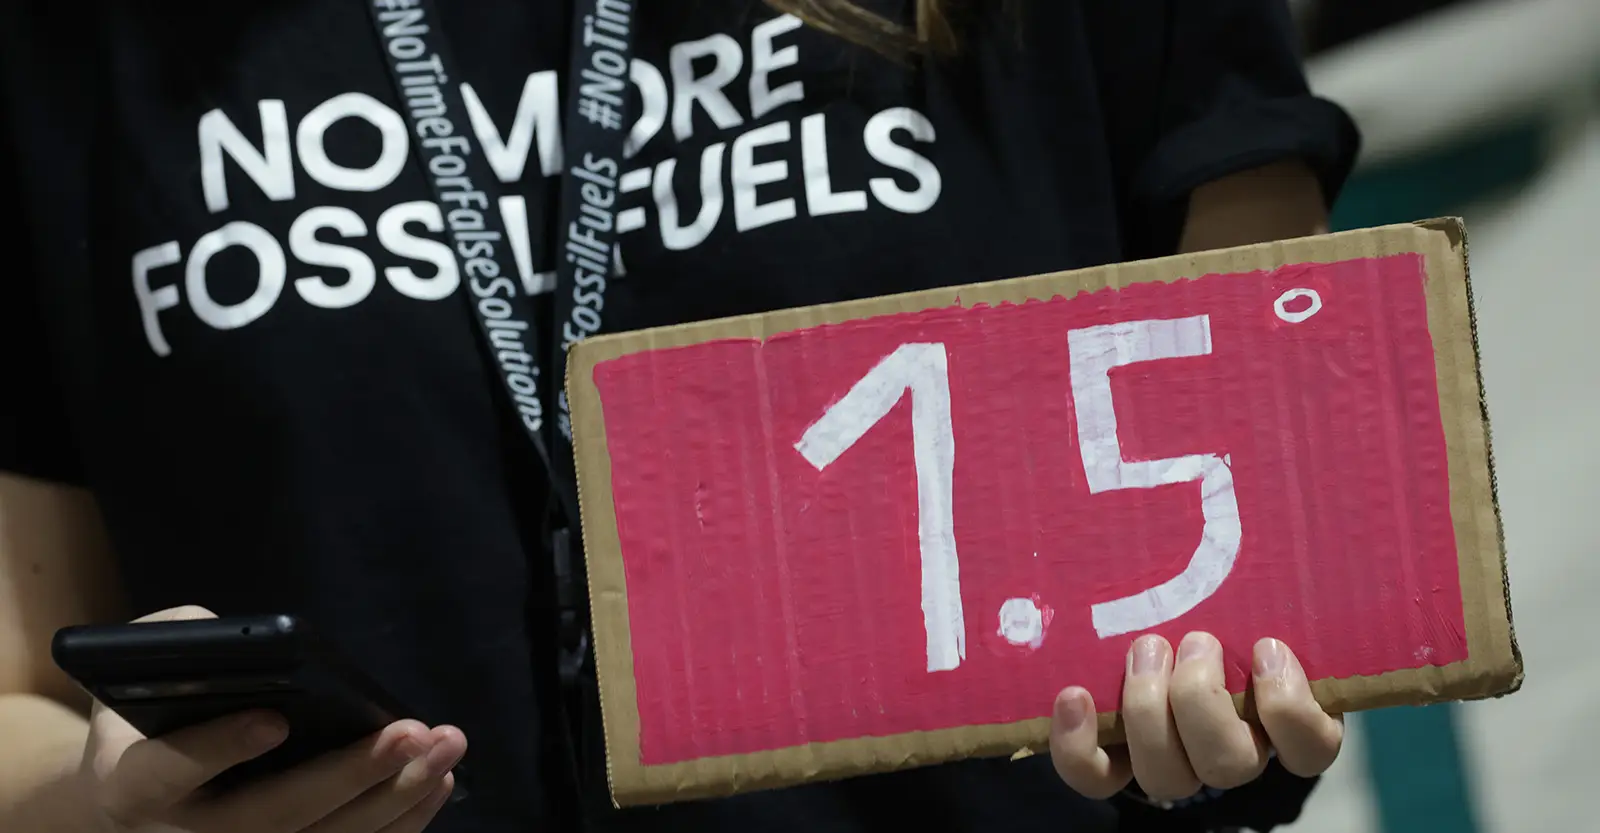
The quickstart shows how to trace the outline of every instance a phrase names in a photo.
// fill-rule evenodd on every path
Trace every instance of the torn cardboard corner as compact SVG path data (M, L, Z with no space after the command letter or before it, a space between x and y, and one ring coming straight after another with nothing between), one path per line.
M1044 748L1054 693L1081 684L1095 697L1105 738L1116 738L1124 655L1135 636L1209 630L1224 644L1227 684L1246 716L1251 645L1269 635L1292 646L1329 712L1497 696L1519 687L1523 668L1513 635L1462 225L1441 220L600 337L572 347L568 372L611 791L618 805L662 803Z

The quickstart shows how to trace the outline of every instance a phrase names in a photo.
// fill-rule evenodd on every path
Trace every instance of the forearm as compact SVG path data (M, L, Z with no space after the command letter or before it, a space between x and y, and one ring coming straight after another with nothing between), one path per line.
M46 833L99 833L86 808L88 803L80 791L76 775L89 727L86 719L69 708L47 698L29 694L0 694L0 830Z
M1239 173L1202 186L1192 194L1180 244L1181 252L1196 252L1320 234L1328 231L1328 218L1321 187L1312 172L1301 162L1286 161Z

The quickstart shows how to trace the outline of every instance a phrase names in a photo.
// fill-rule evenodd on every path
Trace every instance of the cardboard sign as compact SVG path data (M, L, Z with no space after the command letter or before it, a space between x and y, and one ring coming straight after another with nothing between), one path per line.
M620 804L667 801L1042 747L1054 694L1072 683L1089 689L1114 735L1127 646L1140 633L1212 632L1224 643L1229 690L1247 689L1252 644L1270 635L1294 648L1330 712L1500 694L1516 687L1522 672L1511 629L1460 226L1445 221L610 336L574 347L569 368L595 632L613 795Z

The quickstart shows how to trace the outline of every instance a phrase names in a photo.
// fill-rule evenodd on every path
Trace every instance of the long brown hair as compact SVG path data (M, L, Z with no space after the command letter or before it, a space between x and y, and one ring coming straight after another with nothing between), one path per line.
M916 0L914 24L908 27L865 9L851 0L764 0L771 8L794 15L809 25L898 60L906 59L918 54L948 55L957 51L960 43L949 13L952 0Z

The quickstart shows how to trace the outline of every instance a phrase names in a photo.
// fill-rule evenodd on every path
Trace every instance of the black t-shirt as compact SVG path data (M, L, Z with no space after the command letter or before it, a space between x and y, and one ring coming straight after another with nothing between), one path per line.
M0 14L0 183L14 218L0 226L7 268L0 276L0 468L91 488L98 497L136 610L196 602L223 612L301 612L420 713L463 726L472 746L462 780L471 797L447 809L433 830L494 833L574 826L577 807L558 713L549 565L541 538L547 499L525 442L497 398L432 201L362 0L272 0L254 3L8 3ZM632 86L633 146L618 217L624 269L604 301L609 331L1099 264L1172 251L1192 188L1228 173L1291 157L1307 160L1333 195L1355 155L1355 131L1338 108L1307 95L1283 4L1258 0L1050 0L972 4L961 56L912 70L857 49L748 0L640 2ZM599 829L865 831L907 822L922 830L1111 830L1184 815L1075 797L1040 758L976 762L661 809L600 813ZM553 0L439 2L477 141L502 182L504 222L532 255L518 262L525 289L539 291L554 263L525 216L553 213L569 23L567 4ZM1294 815L1309 785L1280 774L1202 805L1238 821ZM601 762L587 756L583 767L602 797ZM868 5L903 18L912 2L875 2Z

